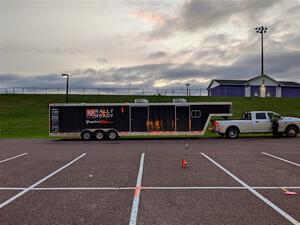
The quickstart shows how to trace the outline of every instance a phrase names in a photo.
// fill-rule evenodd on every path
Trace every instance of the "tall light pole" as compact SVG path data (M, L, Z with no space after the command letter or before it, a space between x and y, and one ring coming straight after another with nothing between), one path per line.
M256 32L256 33L260 33L261 35L261 75L265 74L264 73L264 65L263 50L263 34L267 32L268 28L263 26L260 26L255 28Z
M68 103L68 98L69 84L69 74L63 74L60 76L66 77L67 78L66 87L66 103Z
M186 83L185 86L186 84L187 96L189 96L189 89L190 83Z

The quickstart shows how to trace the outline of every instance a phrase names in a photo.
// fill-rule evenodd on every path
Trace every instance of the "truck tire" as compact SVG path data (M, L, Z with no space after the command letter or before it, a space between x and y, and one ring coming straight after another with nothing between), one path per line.
M239 129L236 127L229 127L226 132L226 138L233 139L234 139L238 138L239 134Z
M299 132L296 126L289 126L288 128L287 126L286 133L287 137L296 137L297 136Z
M109 140L117 140L118 138L118 133L114 130L110 130L107 132L107 136Z
M88 141L92 139L93 137L93 135L91 131L85 130L87 131L83 131L81 134L82 141L83 140Z
M96 139L100 141L104 140L105 138L105 133L101 130L97 130L97 132L96 130L94 134Z

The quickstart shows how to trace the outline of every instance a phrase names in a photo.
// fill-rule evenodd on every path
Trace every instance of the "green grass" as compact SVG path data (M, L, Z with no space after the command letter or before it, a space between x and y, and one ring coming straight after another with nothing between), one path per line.
M66 98L62 95L0 95L0 138L48 138L48 103L63 103ZM202 97L192 96L185 98L190 102L233 102L233 118L239 118L243 111L260 110L270 110L286 116L291 116L300 117L300 98L263 98L225 97ZM172 96L121 96L73 95L69 95L69 102L77 103L86 102L92 103L109 102L132 102L137 98L146 98L151 102L171 102L173 98ZM213 134L209 134L209 133L204 136L216 136Z

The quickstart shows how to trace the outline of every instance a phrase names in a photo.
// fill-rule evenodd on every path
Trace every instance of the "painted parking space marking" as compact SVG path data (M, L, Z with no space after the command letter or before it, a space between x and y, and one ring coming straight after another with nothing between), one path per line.
M225 172L227 174L230 176L243 186L245 187L252 193L268 205L272 208L278 213L289 221L293 224L296 225L300 225L300 223L295 219L277 206L272 202L259 193L258 192L243 181L237 177L221 165L207 155L203 153L201 153L201 154L215 165Z
M40 184L48 179L61 171L74 163L78 160L85 156L87 154L85 153L84 153L65 165L48 175L32 185L14 196L4 202L0 204L0 209L12 202L26 193Z
M142 153L141 157L140 162L139 170L137 180L135 191L133 201L131 213L129 224L130 225L136 225L137 221L138 211L140 195L142 179L143 174L144 160L145 153Z
M32 188L31 191L44 191L42 190L49 191L59 191L61 190L66 191L71 190L69 191L76 190L134 190L137 188L135 187L45 187L47 188L41 187L42 188L35 187L37 188ZM20 187L0 187L0 191L3 190L23 190L28 188Z
M97 190L101 191L102 190L116 190L120 191L125 190L137 190L137 188L135 187L36 187L29 190L32 191L74 191L78 190L82 191ZM148 187L144 186L146 187L140 187L140 190L243 190L247 189L247 187L241 186L234 186L230 187L223 186L207 187L209 186L190 187L182 186L184 187L173 186L175 187L170 186L170 187L165 186L159 187ZM285 187L287 189L300 189L300 186L287 186L284 185L280 186L252 187L253 189L262 190L277 190L281 188L281 187ZM24 190L28 188L22 187L0 187L0 191Z
M21 154L5 159L0 161L0 163L1 163L14 159L24 156L28 154L27 152Z
M202 186L204 187L199 186L201 187L141 187L142 190L241 190L248 189L248 188L243 186L233 187L218 186L214 187L208 187ZM271 186L269 187L251 187L251 188L259 190L276 190L281 188L276 186L272 187ZM284 188L291 189L300 189L300 187L290 186L292 187L286 187Z
M273 158L280 160L293 165L300 167L300 164L296 163L291 161L277 156L264 152L261 153L263 154Z

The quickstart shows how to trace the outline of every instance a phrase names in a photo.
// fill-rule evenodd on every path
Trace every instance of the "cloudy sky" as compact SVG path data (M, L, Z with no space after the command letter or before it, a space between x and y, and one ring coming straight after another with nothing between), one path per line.
M191 83L193 88L206 87L211 79L249 79L260 74L260 35L256 34L254 28L260 25L268 26L268 32L265 36L265 73L276 79L300 82L300 0L142 0L128 0L76 1L15 0L6 1L0 0L0 87L26 86L61 87L65 83L59 75L64 72L72 75L71 87L121 87L168 88L183 87L186 82Z

